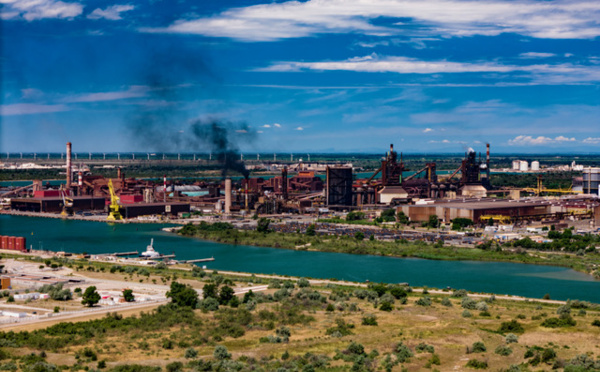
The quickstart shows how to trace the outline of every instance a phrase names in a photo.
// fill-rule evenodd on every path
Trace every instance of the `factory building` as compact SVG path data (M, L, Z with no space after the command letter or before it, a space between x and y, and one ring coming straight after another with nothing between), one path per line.
M430 216L435 215L444 222L447 223L456 218L467 218L472 220L476 223L480 223L480 217L486 215L497 215L508 216L516 219L539 218L551 215L552 210L551 204L545 201L520 201L488 199L458 199L450 201L432 201L425 204L405 205L398 208L398 210L403 212L409 217L411 221L419 221L423 222L428 220Z
M11 199L10 209L14 210L30 212L39 212L60 213L63 209L64 199L61 197L45 197L24 198L15 198ZM70 197L73 202L72 211L88 211L92 210L97 211L103 211L105 208L105 197L80 196Z

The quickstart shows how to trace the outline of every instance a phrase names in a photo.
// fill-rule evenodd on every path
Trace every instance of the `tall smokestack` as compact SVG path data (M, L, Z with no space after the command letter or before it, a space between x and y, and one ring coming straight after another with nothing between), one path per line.
M166 204L167 185L167 179L166 175L164 175L163 182L163 200Z
M78 187L81 189L83 185L82 178L82 173L80 170L78 173Z
M230 178L226 178L225 181L225 214L229 215L231 211L232 195L232 182Z
M66 189L69 190L71 189L72 175L72 166L71 162L72 152L72 144L71 142L67 142L66 149L67 153L66 174Z
M488 142L486 145L486 170L488 181L490 177L490 145Z
M288 172L287 167L283 167L282 172L282 197L285 201L286 200L288 199L288 185L287 178Z

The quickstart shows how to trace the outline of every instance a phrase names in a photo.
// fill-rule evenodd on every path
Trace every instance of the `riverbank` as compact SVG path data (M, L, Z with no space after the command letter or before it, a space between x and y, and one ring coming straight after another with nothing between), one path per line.
M195 225L186 225L176 232L183 236L193 237L224 244L243 245L284 249L382 256L404 258L418 258L422 259L451 261L464 260L473 261L518 263L566 267L592 276L600 266L600 253L587 253L582 256L559 252L545 252L521 249L507 249L496 245L487 249L461 247L442 245L438 243L431 244L421 241L397 241L393 242L376 240L360 240L350 237L309 235L300 233L288 233L274 232L264 233L246 230L237 230L232 228L212 229Z

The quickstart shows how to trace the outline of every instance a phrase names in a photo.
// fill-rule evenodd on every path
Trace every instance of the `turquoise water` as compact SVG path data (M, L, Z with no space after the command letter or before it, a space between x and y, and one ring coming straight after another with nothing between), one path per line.
M356 281L389 282L408 282L412 285L443 288L447 286L475 291L540 298L548 292L553 299L579 299L600 303L600 283L589 276L566 268L550 266L468 261L441 261L287 250L216 243L177 236L160 230L167 225L149 224L110 224L104 223L1 215L0 220L0 235L26 236L28 247L57 251L100 253L131 251L143 251L153 237L155 249L164 254L175 253L179 260L214 257L216 261L207 263L208 268L258 273L343 279Z

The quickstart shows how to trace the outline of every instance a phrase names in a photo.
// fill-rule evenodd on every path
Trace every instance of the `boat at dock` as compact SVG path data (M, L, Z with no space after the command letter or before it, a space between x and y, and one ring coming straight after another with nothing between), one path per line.
M147 246L146 251L142 252L140 255L140 257L147 258L157 258L161 257L161 254L154 249L153 244L153 239L152 237L150 245Z

